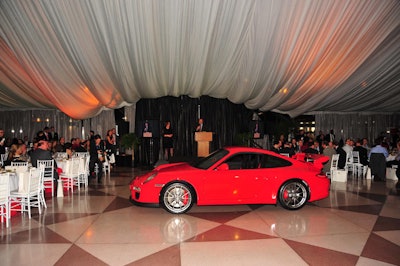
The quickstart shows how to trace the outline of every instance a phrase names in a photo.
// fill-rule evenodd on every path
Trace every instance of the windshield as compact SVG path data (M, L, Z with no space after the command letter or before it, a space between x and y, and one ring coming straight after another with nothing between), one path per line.
M229 153L228 151L224 149L220 149L212 153L208 156L200 160L200 161L192 166L200 169L207 169L218 161Z

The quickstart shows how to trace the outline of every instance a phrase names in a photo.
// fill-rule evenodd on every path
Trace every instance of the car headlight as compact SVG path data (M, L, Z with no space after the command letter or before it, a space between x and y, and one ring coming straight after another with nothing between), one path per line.
M147 178L146 179L143 183L144 184L150 181L155 178L155 177L157 174L157 172L152 174Z

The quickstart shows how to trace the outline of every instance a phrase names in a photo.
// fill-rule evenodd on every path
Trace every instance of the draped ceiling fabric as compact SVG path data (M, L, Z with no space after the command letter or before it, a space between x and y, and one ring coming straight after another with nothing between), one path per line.
M282 112L293 117L311 111L372 112L400 112L400 1L396 0L229 0L90 0L12 0L0 2L0 108L4 110L42 108L55 108L76 119L92 118L105 109L113 109L135 104L139 99L186 95L195 98L205 95L217 98L226 98L235 103L244 103L247 108L254 110Z

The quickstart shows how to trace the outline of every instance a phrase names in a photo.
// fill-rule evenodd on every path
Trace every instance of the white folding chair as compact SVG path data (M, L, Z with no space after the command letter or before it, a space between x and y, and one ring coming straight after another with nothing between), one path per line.
M31 219L31 207L38 207L40 215L41 213L41 203L42 205L40 193L41 193L43 179L38 168L31 168L29 172L28 185L26 191L14 191L10 192L10 200L16 203L10 207L11 212L12 211L28 212L29 219Z
M352 161L353 173L352 171L353 176L355 176L360 177L358 176L364 177L366 170L365 172L365 167L364 165L360 163L359 152L357 151L352 151L353 160Z
M15 170L17 172L27 172L28 170L28 162L11 162L11 168Z
M57 152L55 157L53 158L62 159L68 159L68 154L65 152Z
M54 175L54 160L37 160L37 167L43 171L44 187L44 189L49 188L51 189L52 197L54 197L55 184L54 181L55 176ZM43 165L43 168L39 167Z
M88 173L89 157L83 156L82 157L78 157L79 159L79 171L77 181L78 190L80 190L81 183L82 184L84 184L85 188L88 186Z
M339 154L333 154L331 160L331 166L330 173L331 181L336 181L343 182L347 181L347 175L348 171L345 167L345 169L338 169Z
M346 160L345 169L349 172L350 172L354 173L353 160L352 152L348 153L346 153Z
M5 161L7 160L7 155L9 154L0 154L1 163L0 161L2 167L3 166L4 166Z
M0 174L0 211L1 223L3 223L4 218L6 221L6 225L7 229L9 227L10 219L10 198L9 200L10 192L10 180L9 173L2 173L4 174Z
M73 155L73 156L78 157L85 157L83 158L89 157L89 153L87 152L75 152Z
M102 163L103 171L106 175L109 174L110 174L110 167L111 169L110 164L108 158L108 156L106 155L103 157L105 158L103 162Z
M11 166L14 167L28 167L28 162L11 162Z
M63 181L65 187L73 192L74 188L74 185L77 184L77 181L79 177L79 168L80 158L76 157L74 157L67 161L66 167L66 171L61 174L60 177Z

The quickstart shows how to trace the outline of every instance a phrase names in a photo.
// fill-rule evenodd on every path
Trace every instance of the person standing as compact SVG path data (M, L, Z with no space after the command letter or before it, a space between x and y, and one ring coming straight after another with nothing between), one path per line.
M329 142L332 142L333 143L335 139L335 136L334 131L332 128L329 133L330 134L326 134L325 136L325 140Z
M52 138L50 139L54 140L58 140L59 136L58 138L58 134L55 130L54 126L51 126L50 129L50 135Z
M6 139L4 135L4 129L1 129L0 127L0 154L5 154L6 148Z
M46 126L43 130L44 135L46 140L49 141L53 140L52 139L52 135L50 131L49 127Z
M172 156L173 157L174 152L173 149L173 135L174 137L173 131L171 127L171 122L169 121L167 121L163 129L163 136L162 134L163 139L164 157L165 160L169 160Z
M116 151L115 140L116 136L113 132L113 129L107 131L106 142L105 140L106 146L107 158L109 158L109 163L110 161L111 166L113 166L115 162L115 155Z
M98 166L98 173L97 180L98 178L98 183L101 183L103 164L105 153L104 155L105 148L101 139L100 135L96 134L93 139L90 143L90 158L89 165L90 175L91 173L90 179L96 178L95 167L96 163Z
M199 132L206 131L204 126L204 122L203 118L201 118L198 120L198 124L196 128L196 132Z

